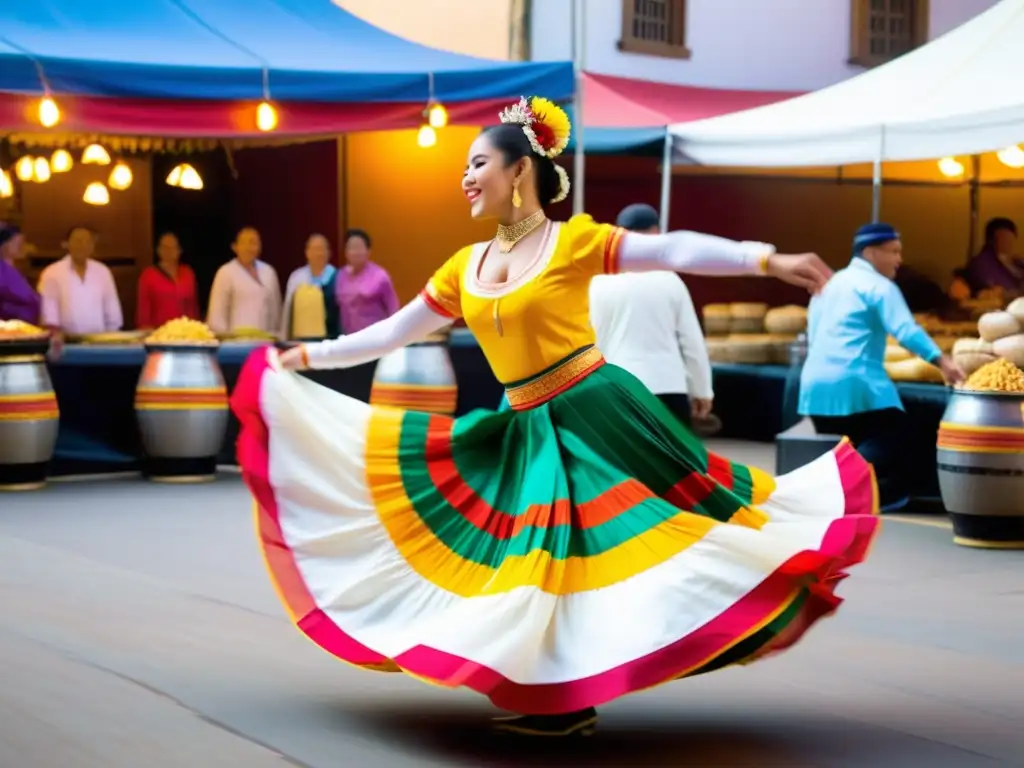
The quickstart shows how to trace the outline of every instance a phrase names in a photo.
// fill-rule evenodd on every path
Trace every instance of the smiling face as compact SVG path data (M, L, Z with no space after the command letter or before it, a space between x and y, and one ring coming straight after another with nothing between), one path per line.
M863 256L872 264L879 273L890 279L894 279L902 263L902 246L901 241L897 239L864 248Z
M520 189L521 195L532 181L529 171L530 161L525 158L507 165L504 154L495 148L486 133L480 135L470 147L467 166L462 183L462 187L471 206L471 214L474 219L505 218L512 207L512 189L516 177L521 174Z

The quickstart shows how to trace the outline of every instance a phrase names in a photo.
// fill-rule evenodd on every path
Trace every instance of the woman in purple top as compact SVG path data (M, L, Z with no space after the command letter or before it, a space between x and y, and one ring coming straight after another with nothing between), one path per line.
M994 218L987 223L985 231L985 244L980 252L971 259L966 270L966 280L973 294L989 288L1002 288L1008 296L1015 296L1024 293L1024 262L1016 255L1017 227L1012 220L1005 218Z
M364 230L352 229L345 234L345 254L347 265L338 272L335 287L337 302L340 309L341 331L345 334L355 333L394 314L399 308L398 298L390 277L385 269L370 260L371 239Z
M21 320L33 324L38 323L40 312L40 297L13 263L23 258L24 238L18 227L0 223L0 320Z

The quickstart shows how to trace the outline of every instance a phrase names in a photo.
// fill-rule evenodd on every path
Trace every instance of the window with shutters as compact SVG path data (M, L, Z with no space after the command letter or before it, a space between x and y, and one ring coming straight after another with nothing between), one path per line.
M621 51L626 52L674 58L689 58L690 52L686 46L686 0L623 0L622 17L622 34L618 46Z
M929 9L927 0L851 0L851 63L868 67L875 66L892 60L927 42Z

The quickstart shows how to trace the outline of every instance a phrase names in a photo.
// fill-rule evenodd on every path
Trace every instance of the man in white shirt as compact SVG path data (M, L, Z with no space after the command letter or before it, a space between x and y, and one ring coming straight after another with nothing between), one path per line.
M114 278L109 268L93 258L97 242L96 233L84 226L74 226L62 244L68 253L64 258L46 267L39 278L39 291L41 298L41 323L56 332L78 335L118 331L123 325L122 310Z
M702 330L688 290L679 276L672 272L654 271L597 276L592 280L590 291L590 313L598 344L606 360L630 372L655 394L687 425L709 417L713 402L711 367ZM658 233L660 217L651 206L636 204L623 209L617 220L618 226L640 233Z
M216 274L211 290L206 324L216 333L228 333L241 329L255 329L276 335L280 331L282 307L282 297L277 272L268 264L259 260L261 249L261 239L257 230L247 227L239 231L232 246L236 258L221 267Z

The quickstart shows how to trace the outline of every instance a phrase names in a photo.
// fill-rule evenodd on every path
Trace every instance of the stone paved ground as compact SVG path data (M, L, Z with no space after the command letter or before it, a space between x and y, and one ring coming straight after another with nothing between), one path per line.
M0 768L260 768L274 766L628 766L929 766L1024 765L1024 553L972 551L954 547L942 521L912 517L888 523L872 558L842 588L848 604L795 650L770 661L656 689L606 706L598 736L584 743L516 746L487 737L488 703L470 694L438 690L405 678L356 671L336 662L304 640L285 620L264 574L250 529L250 502L237 477L230 475L207 487L161 487L132 480L56 484L41 493L0 498ZM765 447L724 444L723 451L741 460L771 468Z

